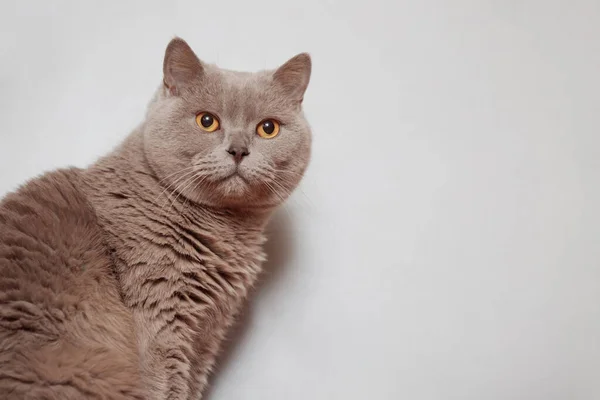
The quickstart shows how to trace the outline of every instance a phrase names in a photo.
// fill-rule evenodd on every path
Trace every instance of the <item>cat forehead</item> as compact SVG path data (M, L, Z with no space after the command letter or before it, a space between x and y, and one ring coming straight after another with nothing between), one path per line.
M214 94L248 97L246 96L255 96L263 94L272 88L272 74L264 72L241 72L218 68L213 66L212 68L206 68L204 79L205 84L213 87L219 91Z
M211 65L206 70L197 92L197 99L199 103L208 105L213 111L232 116L237 116L244 114L250 118L260 117L266 114L278 114L283 116L289 113L287 98L282 95L278 87L274 85L271 71L251 72L242 72L223 69Z

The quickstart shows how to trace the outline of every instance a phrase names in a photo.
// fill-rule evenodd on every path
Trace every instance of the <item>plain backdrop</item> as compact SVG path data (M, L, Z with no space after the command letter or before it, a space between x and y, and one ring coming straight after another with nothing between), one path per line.
M0 194L44 171L68 165L85 166L117 145L143 118L147 102L161 81L163 49L175 34L186 39L202 59L230 69L253 70L276 67L300 51L312 53L313 73L304 108L315 133L313 160L301 188L277 215L269 228L269 263L251 305L227 343L207 399L293 399L528 400L599 399L600 395L600 7L599 1L513 0L431 0L163 1L0 1Z

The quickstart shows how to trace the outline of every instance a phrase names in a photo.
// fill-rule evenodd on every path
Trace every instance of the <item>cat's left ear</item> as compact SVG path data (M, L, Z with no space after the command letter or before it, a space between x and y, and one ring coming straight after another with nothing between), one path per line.
M164 76L163 80L165 88L173 95L179 95L184 91L189 88L201 78L204 69L201 62L187 43L183 39L176 37L169 44L165 52L163 67Z
M310 80L311 71L312 67L311 58L308 53L301 53L292 58L274 72L273 79L283 88L287 95L291 97L295 101L301 103Z

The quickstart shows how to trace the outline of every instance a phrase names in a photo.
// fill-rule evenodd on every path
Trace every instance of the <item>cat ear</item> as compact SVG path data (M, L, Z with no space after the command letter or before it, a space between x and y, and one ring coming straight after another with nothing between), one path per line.
M163 66L163 71L164 75L163 82L165 87L171 94L176 95L181 94L183 90L189 87L203 75L203 67L201 62L187 43L183 39L176 37L168 45L166 49Z
M292 58L276 70L273 76L275 81L281 85L285 91L287 95L292 97L294 101L301 103L310 80L311 70L311 59L308 53L301 53Z

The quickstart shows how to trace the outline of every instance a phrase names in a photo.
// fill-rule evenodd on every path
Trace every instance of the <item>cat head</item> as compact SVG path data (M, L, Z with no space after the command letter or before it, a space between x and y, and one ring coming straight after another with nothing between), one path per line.
M176 37L167 46L163 68L163 83L149 107L143 130L145 157L165 188L192 201L216 207L235 208L273 207L284 201L299 183L309 161L311 144L311 132L302 112L302 101L311 74L311 61L308 54L299 54L275 70L250 73L228 71L200 61L185 41Z

